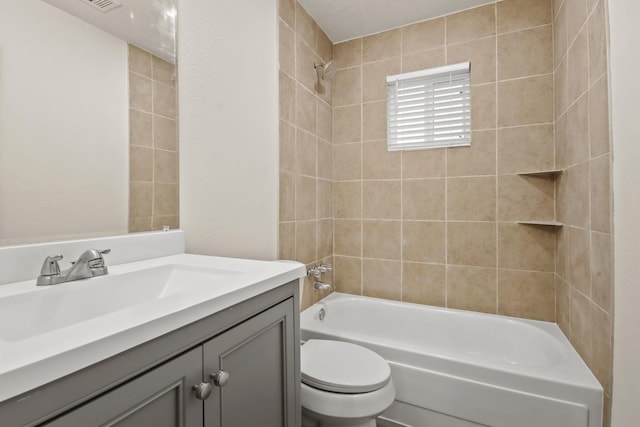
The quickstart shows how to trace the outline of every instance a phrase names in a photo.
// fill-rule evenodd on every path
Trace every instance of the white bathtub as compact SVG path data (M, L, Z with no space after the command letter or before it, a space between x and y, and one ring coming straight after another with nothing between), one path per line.
M301 335L303 340L315 338L342 340L362 345L379 353L390 363L397 392L396 401L381 417L379 426L467 427L480 425L496 427L601 427L603 390L556 324L342 294L334 293L301 313ZM324 309L324 321L318 314Z

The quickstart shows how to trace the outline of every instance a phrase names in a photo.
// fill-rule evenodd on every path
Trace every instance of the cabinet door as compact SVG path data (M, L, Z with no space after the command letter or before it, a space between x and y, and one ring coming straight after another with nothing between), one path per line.
M223 370L229 376L225 384L215 387L211 397L205 401L205 427L296 427L298 406L296 399L296 393L295 358L299 351L294 348L300 344L295 341L294 308L293 299L289 299L254 317L204 344L204 379Z
M203 408L201 400L196 399L192 387L202 381L202 347L197 348L103 395L76 409L59 417L44 425L58 427L81 426L102 426L135 427L147 426L162 427L201 427L203 423Z

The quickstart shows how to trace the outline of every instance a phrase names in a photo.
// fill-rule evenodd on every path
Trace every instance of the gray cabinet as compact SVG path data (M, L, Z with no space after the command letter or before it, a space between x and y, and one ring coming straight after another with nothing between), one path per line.
M81 426L228 427L298 427L300 423L300 407L298 286L296 281L287 284L100 363L11 400L0 403L0 425L4 427L41 425L55 427ZM207 383L211 393L203 400L197 397L193 386Z

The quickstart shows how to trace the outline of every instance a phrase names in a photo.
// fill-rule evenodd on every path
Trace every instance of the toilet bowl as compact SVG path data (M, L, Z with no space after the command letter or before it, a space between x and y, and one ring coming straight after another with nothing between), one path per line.
M395 398L395 389L393 384L389 365L380 355L366 348L346 342L327 340L309 340L301 347L301 369L302 383L301 387L302 419L302 427L376 427L375 418L389 407Z

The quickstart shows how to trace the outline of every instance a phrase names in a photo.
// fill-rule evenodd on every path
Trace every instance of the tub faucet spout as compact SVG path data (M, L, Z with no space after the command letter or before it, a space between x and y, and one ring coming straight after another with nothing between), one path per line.
M333 291L334 289L332 285L328 283L317 280L314 282L313 288L314 286L314 290L319 290L326 291L328 290Z

